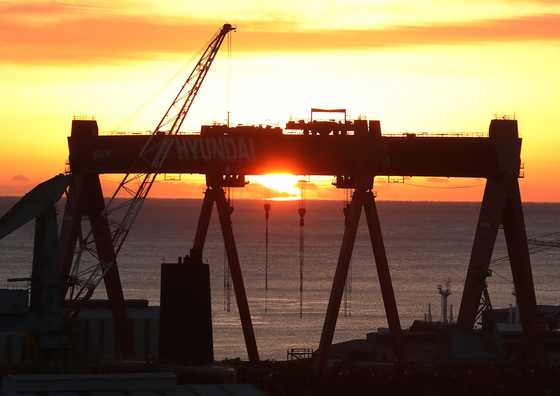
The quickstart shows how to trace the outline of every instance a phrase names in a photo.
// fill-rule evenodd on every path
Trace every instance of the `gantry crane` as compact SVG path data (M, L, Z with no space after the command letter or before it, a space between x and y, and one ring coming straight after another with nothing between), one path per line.
M326 367L362 209L365 213L388 323L396 356L400 362L406 362L407 358L374 195L372 189L377 176L469 177L487 179L479 215L456 328L467 333L473 330L498 230L503 226L514 282L518 295L520 315L526 339L538 340L540 328L518 182L521 145L516 119L495 119L491 121L488 136L448 136L408 133L397 135L382 135L379 121L357 120L353 122L319 124L302 121L287 124L286 128L304 132L284 134L281 128L219 125L203 126L199 135L177 135L178 131L226 34L236 28L225 24L212 42L158 126L150 136L99 136L96 120L74 120L68 141L72 174L59 242L61 274L68 282L72 303L67 319L74 317L81 304L89 298L98 282L104 279L122 355L134 355L116 259L119 250L158 173L197 173L206 175L207 186L192 251L202 252L204 245L213 204L216 202L250 362L259 360L232 229L231 209L226 201L223 187L244 187L246 175L281 173L336 176L336 188L352 189L353 193L322 332L316 366L322 369ZM114 197L105 207L99 176L102 172L127 174L119 188L131 196L126 205L115 205ZM98 261L85 280L77 270L71 273L75 244L79 240L82 247L95 252ZM526 343L523 348L529 359L538 362L543 360L543 347L538 343L529 348ZM82 241L79 233L82 216L89 219L91 231ZM122 221L115 223L113 215L119 207L126 211Z
M61 233L61 275L67 279L67 287L64 293L69 303L64 315L64 322L70 324L78 313L81 307L92 295L97 285L104 279L108 298L110 302L118 340L123 356L133 356L134 352L117 265L116 258L130 229L167 157L173 141L168 136L177 135L194 100L227 34L237 29L232 24L225 24L215 35L161 120L148 139L132 164L128 164L127 173L110 200L105 206L101 195L96 193L101 189L98 176L86 175L75 175L73 184L70 188L69 197ZM81 268L81 254L86 250L94 256L97 263L85 269ZM83 239L80 234L80 220L83 214L89 218L91 229ZM86 126L79 133L87 135L95 132ZM73 265L74 247L79 240L78 253ZM115 200L123 195L127 198L123 202ZM105 153L96 153L101 160Z
M473 331L498 230L503 225L514 281L518 295L521 320L528 339L538 337L540 329L529 256L518 179L519 175L521 144L516 119L493 119L487 136L448 136L407 133L396 135L382 135L379 121L356 120L342 124L314 124L303 120L285 125L292 133L285 133L279 128L256 126L238 126L216 125L202 126L200 134L172 136L171 154L161 168L161 172L205 174L208 188L205 194L193 247L200 252L203 248L213 204L217 206L249 358L253 363L259 360L232 231L230 210L224 196L223 186L244 186L244 175L259 175L273 173L287 173L295 175L336 175L336 186L353 190L346 226L328 305L316 363L318 368L326 368L362 208L365 213L387 317L396 355L400 362L405 362L407 358L374 196L372 190L376 176L470 177L487 179L456 327L463 332ZM87 123L76 123L69 139L70 161L73 173L93 176L102 173L124 173L145 145L147 136L83 136L81 130ZM526 345L522 347L533 361L542 361L544 352L541 345ZM112 156L103 161L92 160L93 153L110 151Z

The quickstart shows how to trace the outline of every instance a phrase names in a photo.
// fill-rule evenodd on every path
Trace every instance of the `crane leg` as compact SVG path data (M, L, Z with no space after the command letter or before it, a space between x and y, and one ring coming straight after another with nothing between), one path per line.
M501 220L505 202L505 192L502 184L502 180L488 179L486 185L480 212L468 269L459 313L457 321L457 328L462 331L469 331L473 329L476 319L485 282L497 234Z
M315 367L320 370L326 369L330 350L343 294L353 249L362 208L363 202L361 195L355 191L350 205L344 234L330 296L320 341L317 359L315 362Z
M325 370L333 338L343 293L351 258L362 208L364 207L379 278L383 299L396 357L400 363L406 363L407 359L391 280L375 203L373 193L356 190L353 194L348 214L345 231L338 261L322 333L315 367L321 370Z
M504 177L497 179L488 179L485 190L476 231L457 323L457 328L462 331L470 331L474 327L482 293L500 223L503 224L504 233L519 307L524 336L522 342L517 346L512 354L514 358L524 354L535 363L542 363L545 359L545 355L542 345L537 307L527 241L518 181L516 177Z
M83 180L83 175L75 174L72 178L72 182L69 186L68 191L64 214L61 225L59 240L60 274L61 278L61 295L64 300L68 290L68 280L72 267L79 229L80 229L83 209L78 200L80 195L80 191Z
M366 217L377 270L389 328L396 358L400 364L406 364L408 360L406 354L398 312L393 288L389 270L388 263L382 236L375 200L372 192L360 193L364 195L364 209Z
M203 201L201 212L193 246L194 250L202 251L204 247L211 216L214 202L215 200L215 194L211 188L207 188Z
M216 189L208 189L214 194L226 250L236 298L249 360L252 365L258 365L260 361L254 332L246 294L232 228L231 216L231 208L228 204L225 197L225 191L221 188Z
M508 181L508 188L509 196L505 204L502 222L512 273L519 309L520 318L523 328L525 342L517 348L516 355L522 355L527 353L527 357L532 361L541 363L545 362L545 353L543 349L540 325L535 294L528 247L518 182L516 178L515 180Z
M91 224L98 254L102 263L112 263L104 277L105 286L112 313L117 338L123 356L132 357L135 355L132 334L132 329L129 322L119 273L112 241L109 225L107 219L101 214L105 207L100 181L97 174L88 174L84 176L84 188L82 191L82 204L88 208L87 214Z

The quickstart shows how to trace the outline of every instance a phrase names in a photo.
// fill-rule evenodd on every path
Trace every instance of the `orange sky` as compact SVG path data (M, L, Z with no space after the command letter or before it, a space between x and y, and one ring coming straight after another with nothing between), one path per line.
M560 5L555 1L458 1L430 0L415 2L344 0L261 2L247 0L191 2L175 1L17 1L0 1L0 124L2 140L0 147L0 195L23 195L38 183L64 171L70 122L74 115L95 115L102 131L111 131L156 91L207 42L224 22L238 25L232 39L231 119L233 123L279 123L282 127L289 117L308 117L310 107L346 108L349 115L380 119L383 132L486 132L494 114L516 114L523 139L524 178L520 182L524 201L560 201L560 188L555 176L560 174L558 119L560 100ZM383 177L375 181L378 200L481 200L484 180L412 178L403 184L390 184ZM185 130L198 130L202 124L227 118L227 62L223 46L184 124ZM122 130L150 130L155 127L187 75L183 76ZM181 182L157 182L151 196L202 197L203 178L184 175ZM329 179L313 179L307 190L307 198L340 199L344 194L331 186ZM251 184L235 196L262 199L263 187L252 177ZM115 184L106 177L106 192Z

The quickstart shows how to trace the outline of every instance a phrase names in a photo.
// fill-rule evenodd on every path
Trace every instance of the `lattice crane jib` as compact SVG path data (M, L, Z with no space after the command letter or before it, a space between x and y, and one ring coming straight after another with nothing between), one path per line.
M69 278L67 290L67 297L70 301L68 312L64 315L67 321L73 320L83 302L90 298L94 290L109 270L120 250L155 180L162 165L165 161L173 142L168 136L177 135L204 80L227 34L237 29L234 25L225 24L213 37L186 81L153 132L110 200L89 232L85 237L78 236L79 244L78 253ZM88 250L99 263L87 268L80 268L81 254ZM110 242L100 249L99 234L108 235L98 228L109 228ZM137 167L146 167L146 163L150 171L139 171Z
M160 168L171 146L171 141L165 139L158 143L152 144L154 136L163 135L176 135L179 131L188 112L212 64L223 41L228 33L236 30L236 27L230 24L225 24L216 34L202 55L200 59L158 125L153 132L148 142L139 155L140 158L149 163L155 168ZM153 155L154 152L158 154Z

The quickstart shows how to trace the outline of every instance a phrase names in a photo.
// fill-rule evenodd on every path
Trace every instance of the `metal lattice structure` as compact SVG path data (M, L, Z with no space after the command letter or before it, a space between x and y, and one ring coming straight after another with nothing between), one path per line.
M70 272L67 263L64 267L68 277L66 298L70 301L63 320L68 324L73 321L84 302L92 296L95 289L103 279L107 279L107 275L113 273L108 286L106 282L108 296L111 300L111 294L122 302L119 309L112 312L117 326L125 328L119 338L124 355L133 355L132 346L126 343L127 323L122 290L109 291L116 288L120 290L120 281L115 268L111 271L121 248L174 142L168 137L177 135L227 34L236 29L232 24L225 24L215 35L157 126L147 140L110 200L100 213L88 214L91 226L88 234L82 238L80 227L70 239L79 240L76 259ZM96 264L82 268L82 254L87 251L96 259ZM100 206L99 203L94 207L98 210Z

